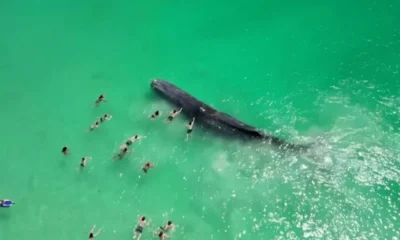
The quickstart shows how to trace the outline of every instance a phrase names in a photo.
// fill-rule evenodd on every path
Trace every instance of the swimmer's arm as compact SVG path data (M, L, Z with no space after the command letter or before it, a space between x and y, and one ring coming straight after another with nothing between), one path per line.
M96 226L95 224L90 231L89 233L92 233Z
M99 233L100 233L102 229L99 229L97 233L93 235L96 237Z
M177 112L179 113L184 109L182 108Z

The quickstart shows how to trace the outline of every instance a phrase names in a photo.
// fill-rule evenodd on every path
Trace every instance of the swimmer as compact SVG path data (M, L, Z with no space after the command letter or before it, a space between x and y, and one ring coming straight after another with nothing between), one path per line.
M167 121L171 122L182 110L182 107L179 111L175 110L174 110L170 112L170 116L164 121L168 122Z
M121 149L125 148L129 146L134 142L140 139L146 138L146 136L142 136L136 135L128 139L125 143L126 144L121 145L120 149Z
M15 202L8 199L3 199L5 200L0 200L0 206L6 206L4 205L8 202L12 202L10 203L15 204ZM11 205L6 205L9 206Z
M154 114L151 115L151 119L153 120L157 118L157 117L161 115L162 112L161 112L157 110Z
M129 149L127 147L123 147L125 148L121 149L121 151L115 158L120 160L121 159L126 155L131 153L132 152L127 150Z
M108 102L104 99L104 95L102 93L98 98L95 103L97 107L101 102Z
M94 239L97 235L98 237L98 235L101 231L101 229L98 230L96 234L93 233L96 226L95 224L91 230L90 229L89 235L89 239Z
M85 167L86 163L86 161L91 159L91 157L83 157L81 161L81 162L80 166L83 167Z
M69 150L67 146L65 146L62 148L62 152L64 155L68 155L69 154Z
M102 117L100 117L100 123L104 122L105 121L111 120L112 116L107 114L106 114Z
M168 221L166 225L165 226L165 227L160 226L160 229L164 231L168 231L174 228L174 226L172 222L173 221Z
M97 121L90 127L89 131L91 131L99 127L99 122Z
M145 216L141 216L143 217L140 217L139 222L135 230L133 231L135 231L135 235L134 235L133 239L137 237L137 240L140 240L143 230L143 229L147 224L148 226L148 224L145 219L146 219Z
M145 173L147 173L149 169L154 167L154 165L149 162L146 162L142 169L144 172Z
M195 120L195 119L194 117L190 123L189 121L188 128L186 136L188 137L186 137L186 141L188 141L189 137L190 133L191 134Z
M154 235L159 237L160 240L165 240L163 239L169 238L169 236L163 232L161 231L159 232L154 232Z

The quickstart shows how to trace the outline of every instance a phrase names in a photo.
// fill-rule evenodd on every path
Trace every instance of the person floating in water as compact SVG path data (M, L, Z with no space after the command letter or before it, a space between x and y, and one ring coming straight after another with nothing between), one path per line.
M161 115L162 111L161 113L158 109L156 112L155 110L155 113L151 115L151 119L153 120L157 118L157 117Z
M146 162L142 169L144 172L145 173L147 173L149 169L154 167L154 165L149 162Z
M164 121L168 121L170 122L182 111L182 107L181 109L177 111L178 110L174 110L170 112L170 116Z
M165 240L163 239L169 238L169 236L163 232L161 231L159 232L154 232L154 235L159 237L160 240Z
M166 232L173 229L174 227L173 223L171 222L173 221L168 221L166 225L164 227L160 226L160 229Z
M90 229L89 235L89 239L93 239L97 236L98 236L101 231L101 229L98 230L96 234L94 234L94 230L96 226L95 224L91 230Z
M186 136L186 141L188 141L189 137L190 133L191 134L195 120L195 118L193 118L192 121L189 122L188 127L187 133Z
M149 224L146 221L146 220L145 216L141 216L143 217L140 217L138 224L135 230L135 234L133 238L136 238L137 236L137 240L140 240L141 236L143 232L143 228L147 225Z
M130 138L122 145L121 145L120 149L121 149L125 148L129 146L136 141L140 139L146 138L146 136L142 136L136 135Z
M62 152L64 155L68 155L69 154L69 150L67 146L65 146L62 148Z
M103 123L105 121L111 120L112 116L107 114L103 115L105 116L100 117L100 123Z
M98 98L95 103L97 107L101 102L107 102L104 97L104 94L101 94Z
M121 159L126 155L131 153L132 152L127 150L129 149L127 147L123 147L125 148L121 149L121 152L115 156L115 160L116 159L120 160Z
M90 160L92 158L90 157L83 157L81 160L81 164L80 165L81 167L85 167L87 160Z
M15 202L11 200L7 199L3 199L5 200L0 200L0 206L3 207L10 207L15 204Z
M89 129L89 131L91 131L98 128L100 124L97 120Z

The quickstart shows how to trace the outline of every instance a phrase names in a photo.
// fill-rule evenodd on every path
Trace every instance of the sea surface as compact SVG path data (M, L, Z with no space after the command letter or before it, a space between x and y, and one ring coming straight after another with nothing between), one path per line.
M17 202L11 209L0 208L0 240L70 240L87 239L89 230L95 225L103 230L96 239L131 239L139 216L145 215L150 222L141 239L157 239L151 234L170 219L176 224L175 231L168 233L172 239L204 240L307 239L399 239L400 232L400 0L379 1L365 0L350 1L240 0L203 1L71 0L0 0L0 199L8 198ZM170 124L165 124L164 119L173 107L154 93L150 86L152 79L164 79L182 88L206 103L239 119L291 142L312 144L308 154L288 152L261 142L244 142L215 135L196 123L191 138L185 142L188 119L181 115ZM133 144L131 154L119 161L111 160L126 139L136 134L148 137ZM106 112L114 117L92 132L88 131L89 126ZM140 169L147 160L156 166L145 175ZM102 92L108 101L95 108L94 102ZM164 114L154 122L147 118L157 109ZM83 156L92 156L83 170L78 166ZM61 155L61 148L66 145L70 148L70 156Z

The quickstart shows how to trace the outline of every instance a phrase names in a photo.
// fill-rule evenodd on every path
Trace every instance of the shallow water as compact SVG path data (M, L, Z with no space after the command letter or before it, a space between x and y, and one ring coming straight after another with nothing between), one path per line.
M318 3L289 1L206 1L195 3L176 1L33 1L0 1L0 105L2 112L0 131L3 135L0 150L0 198L9 198L18 202L12 209L0 209L0 239L83 239L94 223L103 230L98 239L130 239L139 215L145 214L151 222L141 239L152 239L151 232L170 219L178 226L171 236L175 239L392 239L399 236L400 118L400 41L398 1L374 2L323 1ZM155 78L168 80L207 103L244 121L293 142L314 143L309 154L293 154L259 143L244 143L217 137L196 125L190 142L184 142L187 119L180 117L167 126L162 120L150 121L146 117L158 108L165 113L172 107L151 92L150 81ZM112 157L126 138L135 134L147 135L146 139L134 144L134 152L121 161L111 161ZM103 113L112 113L113 119L92 132L87 132L88 127ZM139 170L146 160L157 165L145 177ZM103 92L109 101L94 109L92 102ZM92 156L84 170L78 167L82 156ZM72 150L68 157L59 152L65 144Z

